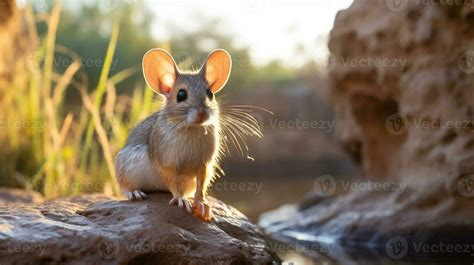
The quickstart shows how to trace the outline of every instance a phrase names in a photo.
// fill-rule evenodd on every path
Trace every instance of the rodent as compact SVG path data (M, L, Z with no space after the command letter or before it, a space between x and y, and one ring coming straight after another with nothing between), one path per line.
M144 55L142 66L145 79L147 83L154 91L163 95L166 99L164 107L141 122L130 132L125 146L118 153L115 159L116 174L118 182L123 192L127 195L129 200L140 200L148 198L145 192L160 191L170 191L173 196L169 204L176 204L181 208L207 221L212 220L212 213L211 208L206 198L208 188L215 174L215 169L221 144L219 116L219 105L215 98L214 94L223 88L229 78L232 66L231 57L227 51L219 49L211 53L199 71L195 72L188 72L180 71L171 55L164 50L156 48L149 51ZM193 197L192 203L187 199Z

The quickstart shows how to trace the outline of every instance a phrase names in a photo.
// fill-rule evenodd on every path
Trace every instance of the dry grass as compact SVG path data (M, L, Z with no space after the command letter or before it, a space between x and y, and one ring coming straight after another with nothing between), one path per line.
M161 103L153 101L153 92L138 85L134 88L133 97L117 96L115 86L132 74L136 73L137 69L128 69L113 76L109 73L119 33L120 21L116 19L110 40L99 82L93 90L87 87L87 78L81 70L80 58L72 51L56 45L56 30L61 18L61 5L56 5L49 14L35 14L29 9L24 10L28 21L43 20L49 26L45 38L38 38L35 23L29 23L28 34L32 43L38 43L38 49L17 64L26 64L28 70L16 75L10 87L0 88L0 104L2 108L0 119L4 125L0 133L0 143L3 147L0 152L3 162L2 174L9 178L9 183L40 191L47 197L65 196L82 192L103 192L116 195L119 191L115 178L113 163L113 155L125 142L129 129L137 122L151 113ZM54 62L55 53L62 53L70 56L73 62L61 73L57 72ZM69 90L75 90L75 94L80 96L81 102L76 109L66 105L66 94Z

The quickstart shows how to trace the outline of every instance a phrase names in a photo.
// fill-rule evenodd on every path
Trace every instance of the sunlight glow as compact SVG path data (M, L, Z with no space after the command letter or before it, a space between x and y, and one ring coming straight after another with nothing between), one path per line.
M234 36L237 45L243 47L249 47L254 62L257 66L262 65L276 59L293 66L297 66L309 61L327 56L328 52L326 45L327 41L327 36L332 27L337 11L349 7L353 0L288 0L284 1L256 0L230 1L202 0L180 0L174 1L167 0L153 2L150 6L157 18L153 27L153 34L161 39L171 35L166 25L171 24L192 32L200 22L196 15L207 18L220 18L223 24L219 26L219 30Z

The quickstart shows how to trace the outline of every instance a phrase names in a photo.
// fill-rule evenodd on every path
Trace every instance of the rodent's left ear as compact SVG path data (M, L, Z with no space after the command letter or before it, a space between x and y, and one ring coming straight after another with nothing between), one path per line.
M231 70L232 66L232 62L230 54L226 51L222 49L218 49L213 51L208 57L201 69L200 72L206 80L212 92L215 93L222 89L226 83L230 75Z
M144 76L147 83L154 91L165 95L166 96L170 95L171 90L176 80L178 71L174 60L171 55L162 49L156 48L150 50L144 55L142 65Z

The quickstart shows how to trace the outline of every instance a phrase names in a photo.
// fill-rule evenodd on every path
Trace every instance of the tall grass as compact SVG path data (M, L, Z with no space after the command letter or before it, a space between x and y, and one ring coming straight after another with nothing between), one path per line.
M115 179L113 156L125 142L130 127L158 107L159 102L153 100L152 89L146 89L140 84L136 84L132 97L116 95L116 85L137 72L137 68L131 68L110 76L110 66L113 59L120 28L119 17L115 20L99 81L95 89L88 89L87 78L81 68L81 59L74 52L56 44L56 34L61 16L61 5L57 5L47 14L34 14L31 8L26 8L25 13L28 26L28 35L32 44L37 43L37 48L17 64L26 65L25 71L16 74L10 87L0 88L0 104L2 108L0 119L5 124L0 133L0 143L3 147L0 151L2 162L1 177L6 179L3 184L18 186L42 192L47 197L55 197L76 194L82 192L104 192L111 195L116 195L120 192ZM71 56L72 62L63 72L58 72L53 59L58 52ZM45 37L38 37L36 24L40 20L47 24L48 29ZM66 102L66 94L71 89L81 102L74 107L71 102Z

